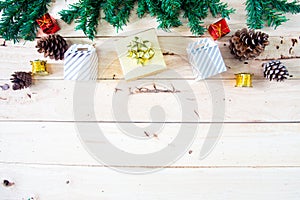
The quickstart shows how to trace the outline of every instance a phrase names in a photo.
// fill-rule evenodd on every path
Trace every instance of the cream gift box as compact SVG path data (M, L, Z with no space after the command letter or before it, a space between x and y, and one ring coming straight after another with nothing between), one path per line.
M201 80L215 75L226 71L226 66L224 62L220 51L218 46L214 41L209 38L204 38L189 44L187 50L188 57L189 61L192 66L193 73L195 77L196 80Z
M155 29L151 29L125 38L119 39L116 43L116 47L125 80L132 80L151 75L155 74L161 71L166 69L166 65L163 58L163 55L160 48ZM139 38L145 41L149 41L152 45L151 47L155 53L153 57L144 64L139 63L134 59L128 56L128 46L135 38Z
M98 70L98 59L97 55L96 50L92 45L84 44L74 44L65 52L64 59L64 79L67 80L75 80L84 81L93 80L97 80Z

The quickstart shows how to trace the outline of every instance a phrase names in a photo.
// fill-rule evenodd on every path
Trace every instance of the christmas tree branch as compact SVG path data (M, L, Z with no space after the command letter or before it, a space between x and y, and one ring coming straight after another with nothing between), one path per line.
M149 12L146 0L138 0L138 4L137 13L138 17L141 18L148 12Z
M224 18L229 18L229 16L232 12L233 14L235 10L231 8L232 9L227 9L228 7L227 3L220 2L220 0L208 0L207 2L211 12L213 16L213 17L217 17L218 14L222 14L220 15Z
M79 2L69 6L69 9L60 11L59 13L61 17L65 22L70 24L74 19L76 24L77 23L75 30L81 30L83 31L85 35L87 35L89 39L93 39L95 35L97 32L96 30L100 16L100 10L102 2L101 0L80 0Z
M183 17L188 19L188 26L189 26L192 33L201 35L204 33L206 29L202 26L203 22L202 19L206 18L207 17L208 9L207 5L205 1L198 1L188 0L190 1L186 1L183 6L184 8L184 13ZM194 14L190 11L194 9L195 13Z
M18 43L19 39L30 40L34 40L36 36L37 28L37 24L36 20L42 16L47 13L49 2L50 4L51 0L23 0L15 1L12 0L8 1L0 1L0 11L2 12L2 16L0 22L0 35L6 40L12 40Z
M272 26L277 27L288 20L283 14L286 13L291 13L293 14L300 13L300 4L298 4L296 0L288 4L287 0L247 0L246 2L247 18L248 16L247 23L249 28L258 29L264 28L263 27L266 22L268 26Z
M76 3L72 5L70 5L68 10L63 10L58 13L61 15L61 19L67 23L70 24L74 21L72 20L79 18L80 14L79 12L80 8L80 3Z
M206 29L201 25L203 24L202 20L206 18L208 14L208 11L211 11L213 16L221 15L223 17L229 17L229 14L233 13L234 9L228 9L227 3L221 3L220 0L175 0L99 0L95 1L89 0L80 0L79 2L69 6L69 10L62 10L60 13L62 19L68 23L71 23L74 19L76 24L77 22L76 30L82 30L92 40L95 36L101 9L105 13L104 19L112 25L118 30L128 23L131 12L134 8L135 3L137 3L137 13L138 17L142 18L148 13L151 17L156 17L159 24L158 28L161 28L165 30L182 25L180 18L181 13L184 12L184 17L188 18L189 22L188 24L193 34L198 35L202 35ZM93 17L89 17L93 14Z
M275 28L277 27L288 20L284 15L283 17L283 12L277 11L275 8L274 10L270 9L266 9L266 13L267 13L265 17L265 21L266 21L268 26L274 26Z
M261 12L263 9L263 7L260 0L247 0L246 3L247 16L247 23L248 27L256 29L261 29L263 26L264 20L263 22L262 16L263 18L263 13Z
M157 17L159 24L159 26L158 27L164 30L168 30L172 27L177 27L182 25L182 23L179 18L181 9L181 1L179 0L163 0L165 1L161 1L160 9L158 13L157 12Z
M294 14L300 13L300 5L296 3L298 2L296 1L294 1L290 3L287 2L287 0L272 0L271 2L273 7L277 9L279 11L281 11L286 13L288 12Z
M135 2L135 0L121 0L123 1L117 0L107 0L103 7L103 9L105 16L105 20L115 27L117 28L117 30L121 29L122 31L122 26L126 25L129 20L130 14L131 14L131 10L133 10Z
M228 5L225 3L220 2L220 0L209 0L201 1L193 0L189 0L185 2L184 9L185 12L184 15L188 20L188 25L190 28L192 33L196 35L202 35L207 30L200 24L204 24L202 20L206 18L208 15L209 10L212 13L213 17L217 17L217 15L221 15L224 19L225 17L229 18L229 15L235 11L234 9L228 9Z

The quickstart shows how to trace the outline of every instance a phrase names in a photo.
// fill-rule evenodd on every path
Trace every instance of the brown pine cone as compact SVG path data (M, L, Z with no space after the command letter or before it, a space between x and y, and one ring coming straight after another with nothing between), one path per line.
M38 51L40 53L44 53L44 56L45 58L49 56L51 60L52 59L59 60L63 60L65 51L68 49L68 45L66 41L65 41L63 37L57 34L53 34L40 38L37 42L36 48L38 48L37 52Z
M16 72L10 76L12 76L12 78L10 79L12 83L14 83L12 87L14 89L12 90L17 90L29 87L30 85L31 87L32 81L32 77L31 72Z
M250 28L249 32L248 29L244 28L245 29L239 30L233 35L229 41L230 44L229 47L231 51L231 54L235 55L235 57L241 60L252 59L258 56L263 52L265 48L269 43L268 39L269 35L265 33L261 32L256 32Z

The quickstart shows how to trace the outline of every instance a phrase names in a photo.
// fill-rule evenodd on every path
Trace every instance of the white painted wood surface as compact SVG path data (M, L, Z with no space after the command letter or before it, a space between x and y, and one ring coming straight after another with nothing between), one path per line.
M42 199L171 199L299 199L300 175L300 60L300 15L288 15L290 20L276 30L269 28L262 29L270 35L270 44L261 56L246 63L235 60L228 50L228 39L236 30L245 26L246 19L243 1L232 0L227 2L238 11L228 21L232 32L217 42L228 68L228 72L201 82L194 82L186 55L185 48L188 42L197 40L185 26L174 29L169 33L158 30L159 41L169 70L154 76L148 77L132 83L118 85L124 80L115 49L111 44L114 40L140 30L147 23L146 29L158 26L156 20L150 17L139 19L133 14L130 23L118 34L106 22L101 21L96 39L92 42L85 38L81 31L73 31L74 25L70 26L59 20L62 29L59 33L68 39L69 43L85 43L96 44L99 60L99 75L94 98L96 119L92 118L92 113L83 112L76 120L73 113L74 91L74 82L63 81L63 61L47 60L51 75L43 77L35 77L34 85L29 89L18 92L0 91L0 182L6 179L15 183L11 188L0 185L0 199L11 200L35 198ZM95 122L102 129L109 141L121 149L134 153L149 153L168 146L177 133L180 126L187 123L195 124L200 121L195 140L179 160L159 172L143 175L130 175L114 171L93 158L82 144L76 129L77 119L87 124ZM191 91L182 91L186 95L195 94L196 99L186 99L197 103L197 108L190 110L189 120L182 120L180 107L175 94L136 94L130 96L129 107L130 120L117 120L112 114L112 99L120 94L129 93L128 88L143 85L151 88L153 83L161 84L181 90L184 82L188 82L191 87ZM43 55L36 53L35 41L17 44L7 43L6 47L0 46L0 84L7 83L12 72L21 70L30 71L29 60L43 59ZM127 137L118 127L118 123L136 124L141 127L146 127L151 123L150 108L156 105L162 106L166 114L166 123L157 136L148 140L136 141ZM217 139L215 135L207 135L208 129L215 122L212 118L214 105L225 105L224 121L221 136L212 152L204 159L199 159L200 151L205 141ZM269 60L282 58L293 77L283 83L269 82L263 79L261 64ZM254 88L235 88L234 74L243 71L254 73ZM211 93L220 91L209 91L207 85L217 85L223 83L224 99L212 99ZM51 15L58 17L57 12L66 6L66 1L56 1L51 8ZM121 161L120 168L153 168L159 166L131 166ZM210 17L204 21L207 25L217 20ZM107 141L91 141L103 146L107 145ZM89 105L82 104L79 109L87 109ZM297 39L298 43L292 46L292 39ZM175 76L171 69L180 74ZM162 122L153 119L157 124ZM116 92L115 87L122 90Z
M141 199L151 200L156 199L160 200L169 199L255 199L261 200L266 199L291 199L295 200L299 199L300 172L298 168L216 168L194 169L189 168L179 169L165 169L154 174L149 174L137 176L119 173L107 168L98 167L52 166L20 165L4 165L0 164L1 169L5 171L4 175L14 181L19 182L14 187L8 188L1 188L0 191L5 200L10 199L26 199L32 197L36 199L105 199L109 200L122 199Z

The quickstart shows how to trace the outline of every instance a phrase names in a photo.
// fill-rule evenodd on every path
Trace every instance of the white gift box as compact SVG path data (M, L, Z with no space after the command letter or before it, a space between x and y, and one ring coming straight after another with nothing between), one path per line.
M82 81L97 80L98 70L98 59L97 55L96 50L92 45L84 44L74 44L65 52L64 57L64 79L67 80L77 80Z
M226 71L226 66L224 62L220 51L218 46L214 41L209 38L204 38L189 44L187 50L188 57L189 61L192 66L193 73L195 77L195 80L201 80L215 75Z

